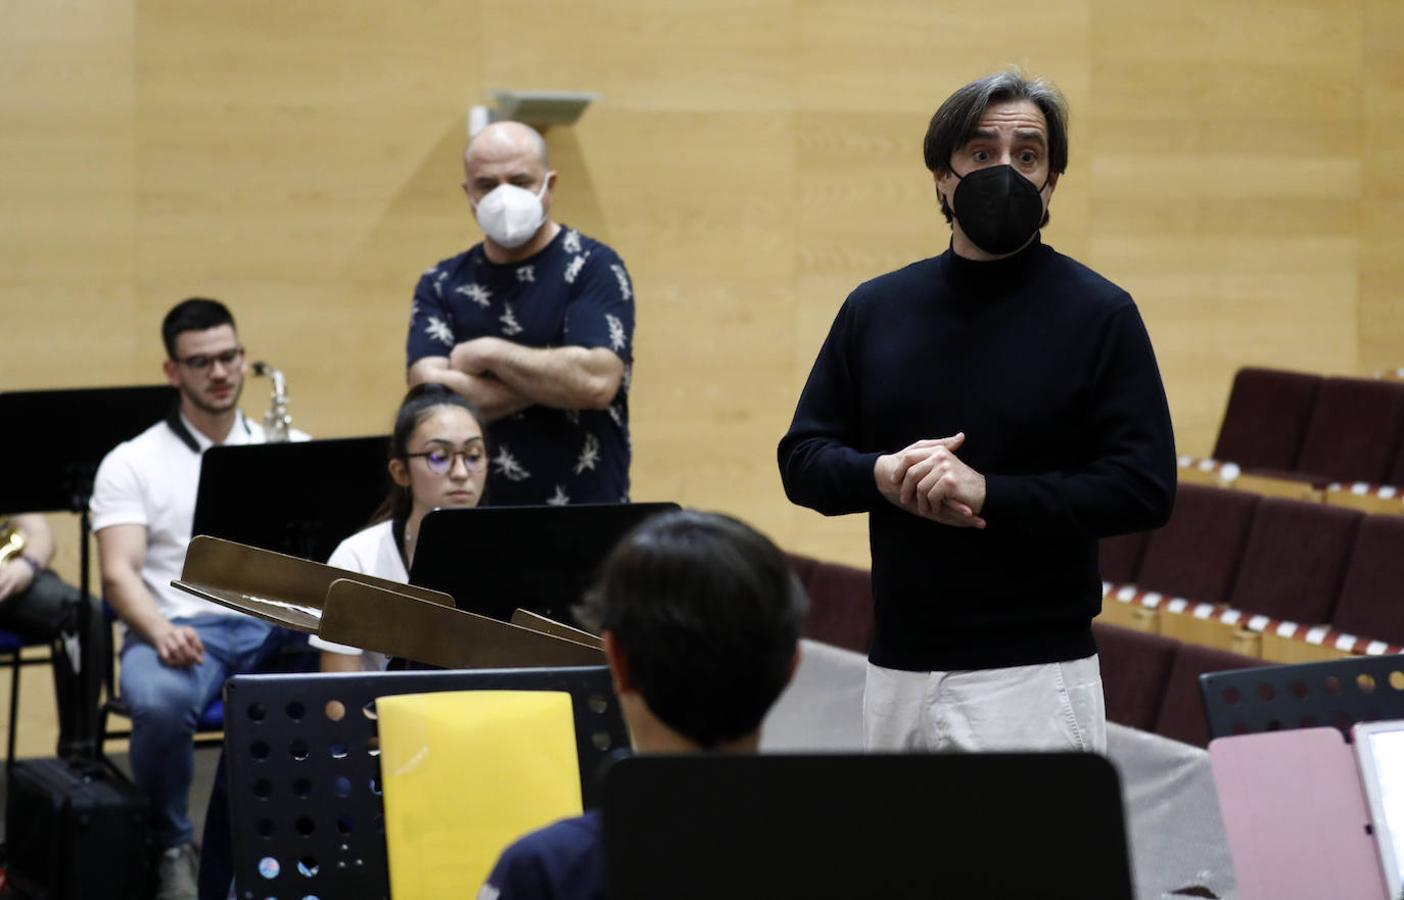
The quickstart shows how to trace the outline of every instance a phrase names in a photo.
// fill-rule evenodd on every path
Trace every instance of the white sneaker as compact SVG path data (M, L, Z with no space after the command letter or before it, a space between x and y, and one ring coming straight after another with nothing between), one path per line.
M198 860L193 844L187 843L165 850L158 859L156 900L198 900L198 887L197 872Z

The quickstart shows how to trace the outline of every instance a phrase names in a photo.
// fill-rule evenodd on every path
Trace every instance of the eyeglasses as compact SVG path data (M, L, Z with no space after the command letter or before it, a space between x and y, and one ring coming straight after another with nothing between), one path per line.
M464 449L437 448L423 452L406 454L406 458L423 458L431 472L442 475L449 473L460 456L463 461L468 472L476 472L485 466L485 456L483 448L475 445Z
M243 347L235 347L217 354L198 354L183 358L176 358L175 361L196 371L204 371L217 362L227 367L232 366L243 357L245 351Z

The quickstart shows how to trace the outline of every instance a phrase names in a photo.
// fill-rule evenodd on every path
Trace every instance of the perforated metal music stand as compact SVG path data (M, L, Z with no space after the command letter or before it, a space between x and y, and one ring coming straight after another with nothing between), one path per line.
M1211 738L1245 734L1322 726L1336 727L1348 740L1351 727L1356 723L1404 718L1404 656L1368 656L1294 665L1281 665L1201 674L1199 679Z
M584 805L594 807L602 798L596 775L608 757L629 743L605 666L579 668L238 676L226 683L226 748L234 839L234 873L239 898L389 897L374 700L382 696L443 691L482 690L564 691L571 694ZM474 800L465 796L461 801L466 809Z
M674 502L564 506L439 509L428 514L421 524L410 582L452 595L459 609L507 621L518 608L536 613L561 623L575 624L572 610L596 575L600 564L624 534L649 517L680 508Z
M109 451L162 419L176 406L177 390L165 385L8 392L0 394L0 421L23 423L22 435L10 435L5 448L5 466L0 469L0 514L31 512L76 512L79 516L79 588L84 597L91 596L89 501L97 468ZM80 605L79 635L84 666L98 666L97 648L85 646L91 627L89 605ZM85 716L73 735L79 752L85 755L96 753L96 722ZM80 696L82 709L97 711L98 696Z
M325 561L340 541L366 526L388 491L387 437L366 437L267 444L211 447L203 457L192 532L321 562Z
M1133 896L1119 779L1109 760L1094 754L948 754L640 756L619 761L606 775L604 825L608 897L612 900L712 900L772 900L780 897L909 899L1038 897L1042 900L1130 900Z

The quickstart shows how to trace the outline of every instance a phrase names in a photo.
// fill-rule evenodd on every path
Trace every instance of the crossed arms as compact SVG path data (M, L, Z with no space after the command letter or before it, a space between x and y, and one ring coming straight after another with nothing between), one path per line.
M408 384L441 383L473 402L487 421L499 420L535 404L564 409L606 409L617 394L624 374L624 361L610 349L573 346L553 348L532 348L494 337L480 337L456 345L448 357L423 357L410 366L407 373Z

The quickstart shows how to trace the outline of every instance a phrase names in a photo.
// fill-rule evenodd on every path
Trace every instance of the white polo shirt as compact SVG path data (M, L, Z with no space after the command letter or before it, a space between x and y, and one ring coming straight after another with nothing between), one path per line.
M327 560L328 565L356 573L369 575L404 584L409 583L409 576L394 539L392 521L386 520L361 530L342 541ZM362 671L384 671L389 662L384 654L327 641L315 635L309 638L309 644L314 647L336 653L360 656Z
M198 447L198 452L190 448L165 421L158 422L139 435L117 446L104 458L97 471L90 507L93 532L115 525L143 524L147 531L147 550L140 573L161 614L169 620L212 615L242 615L234 610L206 601L172 587L170 582L180 577L192 531L202 455L213 443L181 415L180 420ZM239 413L224 445L262 444L266 441L263 428ZM307 435L295 431L292 440L308 440Z

